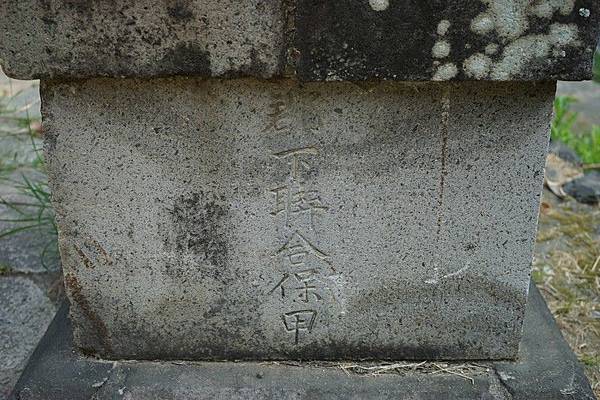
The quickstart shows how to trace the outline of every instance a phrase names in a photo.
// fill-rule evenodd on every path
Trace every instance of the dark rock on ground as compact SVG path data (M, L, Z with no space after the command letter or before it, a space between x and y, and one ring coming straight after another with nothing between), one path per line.
M588 204L597 204L600 200L600 171L592 171L579 178L573 180L564 185L564 191L569 195L576 199L577 201Z
M581 160L575 151L560 141L556 140L552 140L549 145L549 153L555 154L564 160L576 165L581 165Z

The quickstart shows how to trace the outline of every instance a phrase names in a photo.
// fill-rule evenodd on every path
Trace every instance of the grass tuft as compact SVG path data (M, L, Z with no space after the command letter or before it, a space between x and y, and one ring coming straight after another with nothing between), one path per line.
M44 165L43 155L38 145L40 140L41 126L38 118L31 118L29 112L30 105L20 108L11 108L12 101L19 93L12 96L0 96L0 142L5 141L10 144L21 142L25 146L19 146L12 156L0 158L0 183L13 189L10 195L0 196L0 215L0 240L5 239L25 231L34 230L48 238L40 253L41 263L47 270L49 257L54 257L58 254L57 239L57 229L54 219L54 213L51 203L51 195L48 185ZM33 153L29 155L17 154L27 148Z
M574 150L579 156L584 164L600 164L600 126L594 126L588 131L578 134L574 132L573 127L578 117L578 113L571 110L571 105L578 100L569 96L557 96L554 103L555 116L551 128L551 138L562 142Z

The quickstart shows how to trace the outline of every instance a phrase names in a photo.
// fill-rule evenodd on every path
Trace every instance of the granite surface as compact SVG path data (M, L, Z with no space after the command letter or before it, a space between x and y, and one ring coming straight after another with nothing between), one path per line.
M79 356L73 346L71 326L67 317L67 306L62 307L31 359L10 400L52 400L123 399L168 400L209 399L213 400L246 399L266 400L365 399L438 400L595 400L590 385L574 355L564 340L536 288L531 287L524 328L524 334L518 361L462 363L418 362L375 362L313 363L291 362L284 363L230 362L164 362L159 361L125 362L110 362ZM394 365L398 366L386 373L370 374L379 367Z
M196 75L206 77L295 77L303 81L344 80L358 81L378 79L393 80L581 80L591 78L592 59L600 28L600 3L595 0L470 0L452 1L426 0L251 0L242 2L229 0L163 0L149 3L141 0L114 0L107 2L60 0L6 0L0 8L0 62L9 76L22 79L66 79L106 76L151 77L177 75Z
M516 356L526 301L554 89L553 83L371 84L332 83L299 85L291 80L263 84L254 80L200 80L180 78L147 81L103 79L67 83L46 82L42 87L46 155L60 234L60 244L77 345L86 352L109 358L160 359L325 359L358 358L496 359Z

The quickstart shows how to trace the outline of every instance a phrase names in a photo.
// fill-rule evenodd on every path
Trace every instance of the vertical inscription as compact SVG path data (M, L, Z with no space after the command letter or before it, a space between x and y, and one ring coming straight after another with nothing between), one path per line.
M318 236L314 224L317 218L327 212L329 208L317 189L312 186L309 178L314 158L320 153L315 146L303 147L299 146L272 153L278 168L284 168L286 178L280 182L275 182L269 192L272 198L272 203L268 213L275 219L280 232L284 232L281 238L281 247L272 251L277 260L279 269L268 294L280 297L284 308L281 314L281 321L283 330L293 335L294 344L300 344L303 336L311 333L317 321L319 304L324 302L326 289L323 278L327 268L332 268L330 257L325 251L317 246ZM286 115L287 104L278 98L273 105L274 113L268 114L275 120L264 129L288 133L291 124Z

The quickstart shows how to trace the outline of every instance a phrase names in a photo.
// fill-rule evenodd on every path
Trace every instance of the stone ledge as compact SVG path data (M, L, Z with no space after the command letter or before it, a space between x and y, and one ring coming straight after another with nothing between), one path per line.
M339 363L324 364L300 363L288 365L274 363L228 362L135 362L125 361L109 362L81 357L73 348L70 322L67 317L68 306L62 307L29 362L12 395L11 400L60 399L110 399L117 398L140 399L229 399L233 398L256 399L347 399L353 397L387 399L542 399L594 399L588 382L574 355L563 338L537 289L532 284L521 346L519 362L477 362L480 369L468 377L474 381L453 374L417 372L400 375L390 374L375 376L348 374L338 367Z
M597 0L533 1L466 0L438 2L415 0L332 0L317 2L309 0L224 0L172 0L149 3L141 1L77 2L66 0L7 0L0 10L0 62L9 76L21 79L84 78L95 77L195 75L209 77L251 77L268 78L294 75L302 81L348 80L355 81L374 79L397 80L582 80L591 78L592 60L600 26L600 4Z

